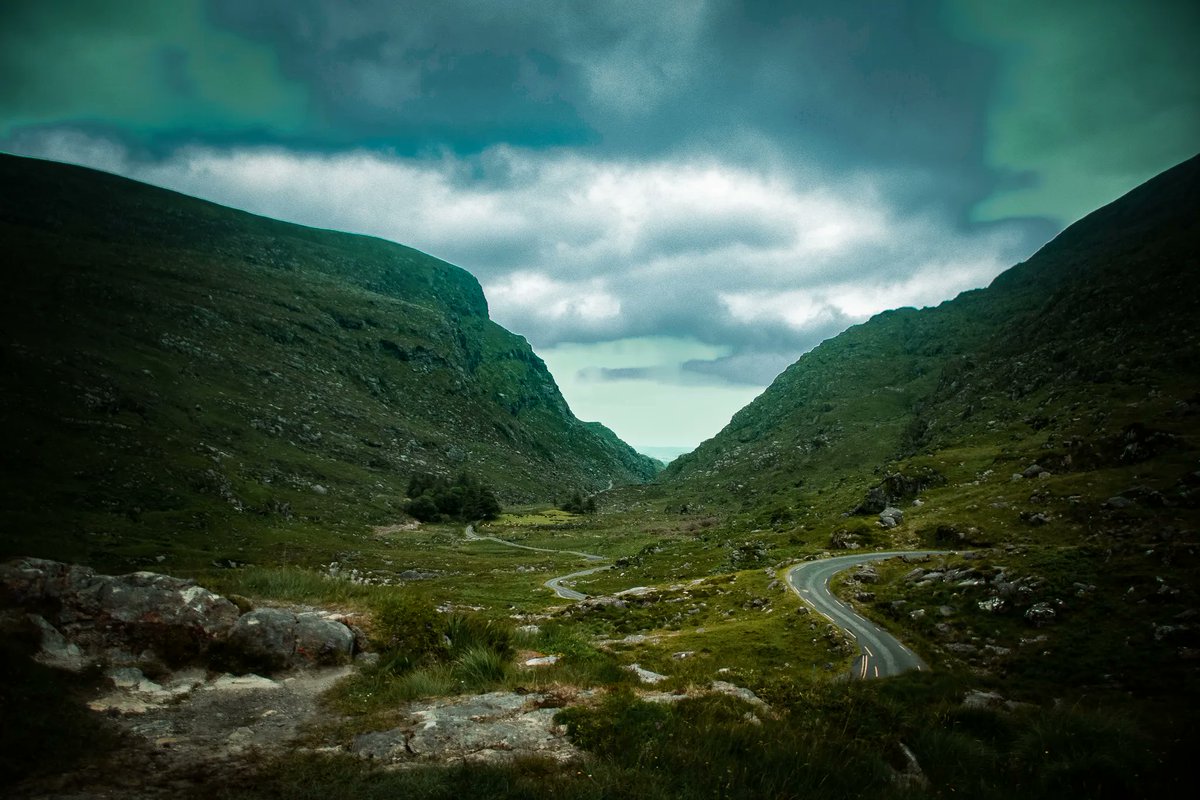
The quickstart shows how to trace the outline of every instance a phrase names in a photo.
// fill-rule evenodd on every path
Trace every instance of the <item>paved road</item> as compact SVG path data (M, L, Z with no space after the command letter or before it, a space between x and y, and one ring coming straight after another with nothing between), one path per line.
M490 536L481 536L475 533L474 525L467 525L464 532L467 539L475 541L485 540L516 548L535 551L579 556L590 561L601 561L606 560L604 556L577 551L557 550L523 545ZM561 582L611 568L611 564L601 565L547 580L543 585L555 592L558 597L571 600L581 600L586 599L587 595L570 588L562 586Z
M887 677L915 669L920 670L928 668L919 657L891 635L834 597L829 589L829 582L833 575L860 564L904 555L915 556L946 554L948 551L889 551L851 554L808 562L795 566L786 573L786 580L790 588L820 613L851 636L861 647L860 655L853 668L853 675L861 679ZM612 568L612 564L603 564L550 579L543 584L561 598L575 601L584 600L589 596L572 588L562 586L562 582ZM523 545L490 536L479 536L472 525L468 525L464 532L467 539L475 541L485 540L520 549L579 556L590 561L605 561L603 556L576 551L554 550Z
M853 676L862 679L885 677L901 674L906 671L928 669L927 665L913 652L883 629L858 614L850 607L833 596L829 588L829 580L836 574L859 564L900 556L942 555L947 551L890 551L852 554L803 563L787 571L785 579L792 590L834 624L848 633L861 647L860 655L854 666Z
M591 574L612 568L611 563L575 572L548 580L543 585L552 590L561 598L572 600L585 600L588 595L567 587L562 586L561 582L567 580Z

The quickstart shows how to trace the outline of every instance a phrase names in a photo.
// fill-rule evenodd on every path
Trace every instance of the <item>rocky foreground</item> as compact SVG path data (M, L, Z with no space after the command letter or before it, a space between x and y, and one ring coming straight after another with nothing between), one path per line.
M312 609L249 608L188 581L147 571L111 577L84 567L29 557L0 565L0 618L6 633L21 634L41 642L34 658L44 665L74 673L102 674L88 706L121 730L126 745L115 759L18 788L18 795L30 797L156 797L169 795L221 771L227 776L245 767L248 759L295 749L298 738L317 721L330 722L330 712L318 703L319 696L354 669L352 661L370 662L365 636L353 616ZM390 764L444 763L467 760L498 761L532 753L564 761L579 755L552 718L563 698L499 692L485 695L416 702L405 708L400 726L358 736L346 742L323 742L310 735L303 744L313 750L347 751Z
M374 660L358 616L315 609L253 607L245 598L225 598L187 580L146 572L110 577L85 567L29 557L0 565L0 625L6 634L36 642L34 660L60 671L97 677L86 706L116 729L123 745L114 756L17 787L16 796L46 798L106 797L166 797L219 776L228 781L267 757L297 750L349 753L392 768L465 762L498 763L529 755L564 763L583 757L554 718L561 707L591 701L598 691L565 686L541 692L501 692L415 701L398 708L389 729L336 736L334 715L319 697L355 669ZM717 681L710 691L738 696L769 716L770 710L747 690ZM647 691L642 699L672 703L685 695ZM644 684L664 678L632 666ZM555 661L551 656L528 660L527 669Z

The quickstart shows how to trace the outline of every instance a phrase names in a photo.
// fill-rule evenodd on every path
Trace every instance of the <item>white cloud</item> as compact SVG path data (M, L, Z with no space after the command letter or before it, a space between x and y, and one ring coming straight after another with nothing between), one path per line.
M484 287L493 314L508 317L528 315L554 320L573 317L587 323L610 319L620 314L621 308L620 300L605 289L603 280L593 280L577 283L557 281L541 273L519 272Z
M841 317L853 323L863 321L883 311L907 306L920 307L935 305L962 291L983 286L1007 266L997 259L972 262L931 263L923 265L912 274L900 280L852 282L816 286L810 289L779 292L757 291L721 293L719 298L728 314L737 322L748 325L768 321L781 322L796 330L810 329Z

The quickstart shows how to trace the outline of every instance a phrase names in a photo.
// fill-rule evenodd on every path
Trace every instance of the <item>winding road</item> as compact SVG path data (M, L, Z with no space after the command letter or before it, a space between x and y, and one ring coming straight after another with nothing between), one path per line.
M576 551L541 548L523 545L490 536L481 536L475 533L474 525L468 525L464 532L467 539L477 541L486 540L511 547L533 551L573 555L578 556L590 561L601 561L606 560L604 556ZM586 599L589 596L560 584L565 581L611 568L612 564L606 564L546 580L543 585L555 592L558 597L575 601Z
M801 564L790 569L786 574L786 583L803 600L856 641L860 648L860 657L855 661L852 676L861 679L888 677L912 670L928 669L927 665L913 652L885 630L860 615L833 595L829 587L830 580L835 574L858 565L899 556L945 555L948 551L887 551L855 554L822 559Z
M889 633L859 614L832 594L829 584L833 576L854 566L900 556L946 555L951 551L888 551L859 553L821 559L800 564L788 570L785 576L786 583L799 597L832 623L847 633L860 646L860 654L852 669L852 677L862 679L889 677L913 670L927 670L927 666L917 655ZM543 584L561 598L574 601L585 600L588 595L561 584L566 581L612 568L612 564L603 564L550 579ZM578 556L591 561L604 561L603 556L576 551L547 549L523 545L490 536L476 535L473 524L465 528L466 539L474 541L485 540L520 549Z

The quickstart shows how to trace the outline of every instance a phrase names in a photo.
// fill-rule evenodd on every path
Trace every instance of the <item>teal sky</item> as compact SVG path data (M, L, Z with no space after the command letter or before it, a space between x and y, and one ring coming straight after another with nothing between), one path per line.
M890 307L933 304L988 282L1072 221L1200 150L1200 6L1193 2L1093 0L824 3L661 0L650 14L641 2L527 3L297 0L9 0L0 6L0 149L97 167L291 221L374 234L420 248L472 271L485 287L494 319L532 341L580 418L602 420L635 446L687 449L710 436L800 354L850 325Z

